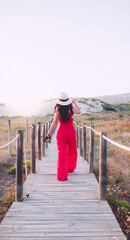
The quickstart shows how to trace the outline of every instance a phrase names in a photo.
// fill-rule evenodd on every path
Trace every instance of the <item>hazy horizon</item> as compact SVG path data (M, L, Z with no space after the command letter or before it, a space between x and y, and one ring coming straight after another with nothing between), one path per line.
M90 0L62 0L35 0L31 1L19 0L8 0L4 1L0 0L0 32L1 36L0 41L0 63L1 67L0 76L0 84L1 88L0 97L0 102L5 103L7 102L14 105L19 106L25 110L45 99L58 98L60 91L66 91L70 97L91 97L118 94L130 92L130 83L129 79L130 73L130 0Z
M44 100L34 105L33 104L28 108L24 109L22 108L21 110L20 106L14 106L9 103L6 104L5 107L0 106L0 116L16 116L20 115L25 116L39 115L44 115L44 116L51 112L52 113L53 113L56 102L56 98L52 98L54 99L50 99ZM125 94L108 95L97 97L92 97L92 99L95 98L100 99L100 100L109 104L113 104L118 102L120 105L121 101L123 103L130 101L130 93L123 93ZM80 100L85 97L83 96L82 97L78 97L76 98ZM85 113L85 108L82 106L83 113ZM97 105L96 104L94 108L96 109ZM91 102L91 98L87 98L90 100ZM81 104L79 100L79 102L78 105ZM115 100L114 101L114 102L111 101ZM92 102L93 103L96 101ZM91 106L91 103L90 104Z

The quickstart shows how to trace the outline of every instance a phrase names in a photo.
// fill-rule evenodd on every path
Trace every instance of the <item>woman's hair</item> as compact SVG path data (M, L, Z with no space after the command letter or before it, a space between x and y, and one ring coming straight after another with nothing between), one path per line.
M73 114L72 104L71 104L64 106L57 104L56 103L55 109L56 111L56 107L57 108L59 115L59 119L64 122L68 122L70 118L70 112L73 116L74 112Z

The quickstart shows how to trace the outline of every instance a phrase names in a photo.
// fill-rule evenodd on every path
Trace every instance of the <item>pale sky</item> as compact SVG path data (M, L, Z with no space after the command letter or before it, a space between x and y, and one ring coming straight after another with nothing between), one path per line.
M12 102L20 106L23 102L25 108L39 101L57 97L61 91L66 91L72 97L90 97L123 93L130 92L130 0L0 0L0 93L0 103Z

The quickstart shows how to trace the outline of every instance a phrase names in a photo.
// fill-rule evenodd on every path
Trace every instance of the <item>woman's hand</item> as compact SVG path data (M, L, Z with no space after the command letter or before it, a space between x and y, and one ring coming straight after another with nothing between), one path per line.
M81 112L74 99L73 97L72 99L72 103L74 104L73 108L73 112L76 114L81 114Z
M51 140L51 136L47 136L49 135L45 136L45 139L44 137L43 142L50 142Z
M75 103L75 101L73 97L72 99L72 103Z

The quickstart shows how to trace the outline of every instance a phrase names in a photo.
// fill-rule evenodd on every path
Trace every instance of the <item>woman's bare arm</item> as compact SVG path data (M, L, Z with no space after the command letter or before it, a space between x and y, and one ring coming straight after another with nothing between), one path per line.
M54 115L54 119L47 134L47 136L50 136L52 131L56 126L58 122L58 117L59 119L58 114L57 110L56 110Z
M73 112L78 115L82 113L81 112L79 108L75 102L73 98L72 101L72 102L74 106L73 107Z

